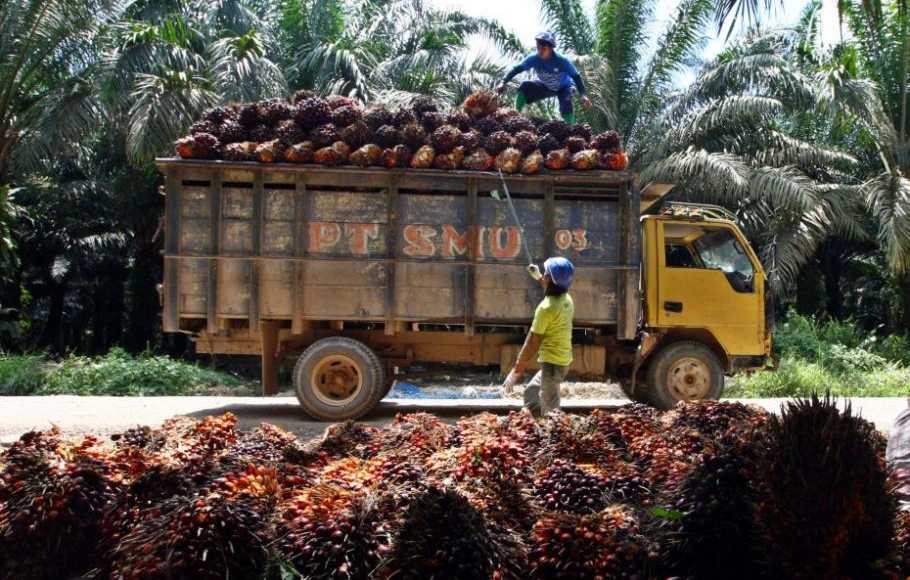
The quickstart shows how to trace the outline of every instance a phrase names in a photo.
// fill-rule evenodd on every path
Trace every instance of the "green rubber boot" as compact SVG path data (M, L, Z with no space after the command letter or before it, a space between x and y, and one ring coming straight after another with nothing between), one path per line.
M516 101L516 110L520 112L524 109L527 104L527 99L523 92L519 90L517 94Z
M573 111L568 113L561 113L561 116L565 123L573 126L576 122L576 117Z

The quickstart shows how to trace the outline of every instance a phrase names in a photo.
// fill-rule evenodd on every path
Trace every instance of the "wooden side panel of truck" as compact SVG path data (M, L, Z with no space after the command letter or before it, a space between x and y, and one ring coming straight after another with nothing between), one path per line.
M629 174L609 172L584 173L571 176L507 177L523 229L514 225L506 203L492 198L489 192L501 189L497 175L457 172L364 170L290 166L279 169L253 164L164 160L158 162L167 178L167 237L164 330L193 330L202 319L208 332L216 335L237 320L246 321L254 333L262 320L289 321L291 329L301 329L304 321L458 324L470 329L480 325L526 324L540 293L526 274L525 242L537 262L555 254L569 257L582 272L573 291L577 306L576 323L583 327L615 326L620 337L634 338L638 298L638 201Z

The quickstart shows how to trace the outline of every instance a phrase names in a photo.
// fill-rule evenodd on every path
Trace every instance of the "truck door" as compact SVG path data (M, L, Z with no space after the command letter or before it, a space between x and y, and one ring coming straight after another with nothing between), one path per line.
M657 269L658 299L657 304L649 306L657 311L658 327L679 327L709 330L729 355L760 355L765 353L764 334L764 276L760 265L734 227L723 224L661 221L658 228L658 265Z

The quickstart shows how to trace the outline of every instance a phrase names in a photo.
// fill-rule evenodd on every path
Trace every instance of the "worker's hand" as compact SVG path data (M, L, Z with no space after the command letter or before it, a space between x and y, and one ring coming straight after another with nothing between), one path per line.
M582 105L585 109L589 109L593 106L592 102L589 97L585 96L582 96L580 100Z
M511 394L516 384L520 381L521 377L521 373L517 371L513 368L509 373L502 386L503 392L507 395Z
M535 280L535 281L539 281L542 277L540 269L537 265L532 263L527 266L527 270L531 278Z
M500 85L495 89L498 94L503 94L507 89L507 85L504 83Z

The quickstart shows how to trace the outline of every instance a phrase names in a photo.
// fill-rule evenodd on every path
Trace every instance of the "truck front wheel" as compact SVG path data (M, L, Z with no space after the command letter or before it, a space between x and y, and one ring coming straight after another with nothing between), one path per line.
M308 347L299 358L294 369L293 380L298 400L306 412L315 419L326 421L338 421L358 418L370 411L381 399L384 389L384 371L381 361L371 349L361 342L346 337L330 337L319 340Z
M688 341L673 343L657 352L650 362L647 373L648 393L651 402L655 407L668 410L681 401L704 400L718 400L722 395L724 383L724 375L720 362L714 352L700 343Z

